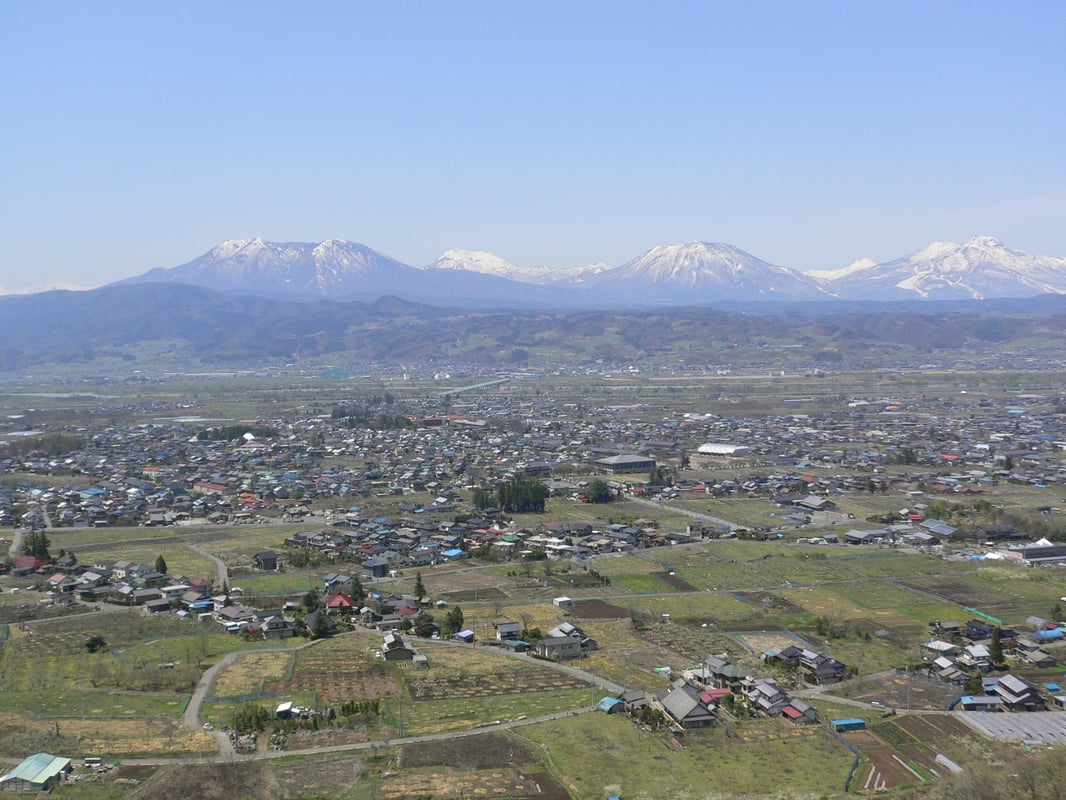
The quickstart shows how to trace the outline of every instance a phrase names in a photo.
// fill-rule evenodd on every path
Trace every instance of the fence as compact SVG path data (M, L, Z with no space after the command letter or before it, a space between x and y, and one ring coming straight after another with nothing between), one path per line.
M837 739L840 743L854 755L854 760L845 782L844 788L844 792L849 792L853 778L861 763L861 755L858 749L848 742L838 733L830 729L831 735Z

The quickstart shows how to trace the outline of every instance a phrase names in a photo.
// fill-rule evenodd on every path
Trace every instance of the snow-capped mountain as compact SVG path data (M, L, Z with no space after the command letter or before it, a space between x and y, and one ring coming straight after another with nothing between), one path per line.
M0 296L9 295L27 295L53 291L90 291L93 287L61 282L51 282L30 287L13 290L0 286Z
M518 266L507 260L490 252L456 249L451 249L446 251L425 269L465 271L505 278L522 282L539 283L542 277L554 271L549 267Z
M975 236L964 243L936 242L903 258L850 271L831 281L833 291L844 298L896 299L915 296L927 299L979 299L1034 296L1049 293L1066 294L1066 258L1036 255L1008 248L995 237Z
M795 270L770 264L732 245L721 243L691 242L686 244L656 246L636 258L614 269L602 272L595 276L594 284L600 287L624 287L630 292L638 292L646 299L673 300L690 303L711 302L718 300L826 299L832 296L818 281Z
M545 266L518 266L507 260L490 252L455 249L449 249L425 269L466 271L506 278L524 283L540 284L567 283L580 284L590 276L611 269L610 265L603 263L574 267L556 268Z
M847 299L958 299L1024 297L1047 293L1066 294L1066 258L1035 255L1009 249L993 237L975 237L963 244L937 242L904 258L877 264L866 258L842 269L805 273L768 263L730 244L701 242L658 246L615 268L602 264L568 268L522 267L489 252L450 249L425 268L414 268L358 243L333 238L320 243L271 243L262 239L227 240L193 261L168 269L158 268L120 283L175 283L196 285L233 293L295 299L371 300L388 295L439 306L527 308L556 308L666 305Z
M830 282L842 279L856 273L877 265L875 260L868 258L861 258L846 267L833 270L805 270L804 274L817 280Z
M342 296L364 291L367 282L396 284L415 270L364 245L337 239L329 239L317 244L296 242L276 243L256 238L248 240L226 240L197 259L173 268L157 268L127 282L159 282L193 284L226 291L246 291L260 295L319 296L323 297Z

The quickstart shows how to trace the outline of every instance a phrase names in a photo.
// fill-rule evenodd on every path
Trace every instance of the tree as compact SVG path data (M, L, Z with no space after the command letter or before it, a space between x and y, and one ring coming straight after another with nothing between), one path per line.
M320 609L314 616L313 623L311 627L311 638L316 640L328 637L331 633L330 626L325 614Z
M465 622L464 614L458 605L449 610L444 619L441 632L443 636L449 636L462 630Z
M989 650L990 660L994 667L1004 664L1004 656L1003 647L1001 641L1001 631L998 627L993 629Z
M414 591L415 597L420 600L422 598L427 596L426 590L422 578L421 571L416 572Z
M316 590L312 589L305 594L302 599L302 605L306 614L309 614L317 610L321 604L320 599Z
M88 653L95 653L103 651L107 648L107 643L103 636L99 634L94 634L87 639L85 643L85 647Z
M166 575L168 571L168 567L166 562L162 554L161 554L156 557L154 567L156 572L161 574Z
M422 638L429 638L436 631L433 616L425 612L420 612L416 618L413 627L413 633Z
M472 497L472 503L475 508L480 511L490 507L494 504L494 499L493 494L489 490L482 487L477 487L473 490Z
M357 603L362 603L366 598L366 592L358 576L353 575L351 578L351 585L349 591L349 596Z
M597 478L589 482L586 492L590 503L610 503L613 499L613 495L607 482L602 479Z
M33 529L29 534L25 541L25 553L42 561L51 562L51 556L49 552L50 542L45 532L42 530Z
M543 512L549 492L546 486L538 479L526 476L518 476L500 485L497 489L498 504L503 511L510 513L516 513Z

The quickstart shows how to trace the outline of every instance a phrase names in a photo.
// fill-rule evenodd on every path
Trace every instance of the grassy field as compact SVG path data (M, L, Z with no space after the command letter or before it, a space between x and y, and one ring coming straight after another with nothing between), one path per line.
M679 749L668 747L665 734L646 734L621 717L590 714L523 728L519 735L546 752L557 775L563 776L573 795L580 800L598 800L604 796L606 786L617 786L624 797L671 800L684 797L721 798L765 794L768 781L766 771L771 764L776 786L784 784L795 794L827 794L841 791L853 758L848 751L818 728L799 729L777 721L752 722L742 726L687 733ZM638 771L631 768L632 764L643 765Z
M214 743L181 731L179 721L192 689L206 667L225 654L234 650L262 648L266 643L248 642L217 630L217 626L146 617L140 613L123 611L86 618L70 618L24 628L8 626L9 637L0 651L0 714L8 715L18 736L0 736L0 753L17 755L29 732L56 728L78 731L78 742L92 742L94 747L110 747L115 753L146 754L166 752L171 743L179 752L214 750ZM101 652L87 653L85 644L92 636L101 636L107 645ZM67 747L72 755L94 752L74 742ZM141 735L147 729L167 732L165 737Z

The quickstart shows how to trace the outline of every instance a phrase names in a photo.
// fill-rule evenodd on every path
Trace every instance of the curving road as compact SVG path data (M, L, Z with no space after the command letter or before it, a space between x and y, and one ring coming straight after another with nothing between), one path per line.
M234 751L227 732L215 730L211 732L219 747L219 754L210 757L178 759L123 759L127 763L159 764L176 763L206 763L283 757L293 755L368 749L401 744L435 741L478 735L488 729L510 729L596 710L594 705L540 716L436 734L405 737L367 742L292 750L259 752L248 754L239 754ZM310 641L297 648L281 646L231 653L205 671L192 694L183 714L182 723L189 730L203 731L202 709L219 674L227 667L235 663L245 654L267 652L295 652L327 640ZM621 685L564 663L537 660L541 665L586 682L591 686L616 694L624 691ZM490 649L501 657L530 660L529 656L495 648ZM434 646L468 648L475 647L464 643L443 640L434 642ZM355 631L347 635L370 635L369 631Z

